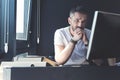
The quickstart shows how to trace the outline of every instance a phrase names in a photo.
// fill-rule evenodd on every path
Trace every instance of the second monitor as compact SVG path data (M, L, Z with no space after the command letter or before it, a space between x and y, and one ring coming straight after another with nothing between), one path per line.
M95 11L93 22L91 33L91 35L88 48L87 57L85 57L89 60L90 59L100 59L98 58L102 59L107 58L120 57L120 14L106 12L100 11Z

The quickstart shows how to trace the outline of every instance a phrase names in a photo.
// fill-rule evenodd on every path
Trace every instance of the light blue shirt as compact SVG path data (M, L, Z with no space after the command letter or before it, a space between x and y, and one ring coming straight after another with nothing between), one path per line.
M70 58L68 60L64 65L78 64L82 64L86 59L87 48L85 46L82 40L79 40L75 46L75 47ZM54 45L58 44L56 45L62 45L66 47L67 45L70 41L72 37L72 35L70 33L69 28L70 26L67 27L59 29L56 30L54 37ZM88 39L89 40L90 39L90 35L91 31L89 29L85 28L85 32ZM55 56L57 54L56 52Z

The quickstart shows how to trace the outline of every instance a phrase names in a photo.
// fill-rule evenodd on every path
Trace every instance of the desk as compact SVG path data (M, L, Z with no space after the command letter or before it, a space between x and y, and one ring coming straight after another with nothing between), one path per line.
M1 66L0 67L0 80L4 80L2 78L3 72Z
M2 78L2 72L0 72L0 80L4 80Z
M90 66L86 66L82 67L38 67L22 68L13 68L9 69L11 70L11 79L9 80L120 80L120 67L106 67L108 66L104 67Z

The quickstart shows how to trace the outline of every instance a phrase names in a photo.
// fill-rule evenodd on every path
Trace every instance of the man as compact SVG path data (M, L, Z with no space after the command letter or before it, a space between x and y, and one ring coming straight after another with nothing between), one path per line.
M56 31L54 36L54 40L55 56L55 61L60 65L67 65L82 64L86 62L85 56L86 57L87 48L90 36L90 30L85 28L87 20L87 11L82 7L78 6L72 9L71 10L68 18L68 22L70 26L64 28L58 29Z

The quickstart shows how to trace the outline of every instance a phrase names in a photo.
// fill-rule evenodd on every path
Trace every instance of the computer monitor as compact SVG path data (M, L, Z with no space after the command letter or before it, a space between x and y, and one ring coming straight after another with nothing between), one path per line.
M95 59L99 59L112 58L120 57L120 14L106 12L100 11L95 11L94 18L93 17L93 22L91 32L91 37L90 37L88 49L86 58L89 60Z

